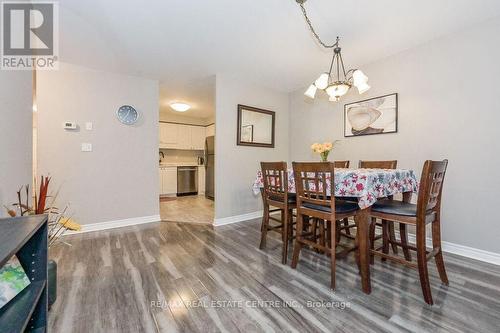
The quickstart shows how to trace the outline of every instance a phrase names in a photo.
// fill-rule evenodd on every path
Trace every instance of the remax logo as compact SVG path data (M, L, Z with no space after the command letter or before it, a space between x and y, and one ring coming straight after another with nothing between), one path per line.
M2 2L2 11L1 15L2 19L2 50L1 69L54 69L57 67L58 25L58 4L54 2Z

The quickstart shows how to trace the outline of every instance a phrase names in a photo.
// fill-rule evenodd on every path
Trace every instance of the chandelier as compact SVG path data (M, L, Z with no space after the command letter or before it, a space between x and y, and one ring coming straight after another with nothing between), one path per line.
M360 70L356 69L345 70L344 64L339 43L340 38L336 37L336 42L330 45L323 42L313 27L305 9L304 4L307 0L296 0L300 7L311 32L320 45L327 49L333 49L333 55L328 72L322 73L314 83L309 86L304 95L314 99L318 89L325 91L328 96L330 101L337 101L350 90L351 86L355 86L360 94L365 92L371 88L367 83L369 78Z

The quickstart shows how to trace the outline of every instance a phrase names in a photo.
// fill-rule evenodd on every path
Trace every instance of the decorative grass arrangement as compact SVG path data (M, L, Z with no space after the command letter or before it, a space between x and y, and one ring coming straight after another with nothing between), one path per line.
M59 241L61 236L68 230L79 231L81 227L72 217L67 215L69 208L69 204L61 211L56 207L55 203L60 190L59 188L54 195L49 195L49 185L51 181L51 177L45 176L41 176L40 186L38 192L34 190L33 197L33 205L30 205L30 186L26 185L22 186L17 193L18 202L14 203L11 207L4 206L8 213L11 217L31 215L44 214L48 214L48 233L49 247ZM36 189L36 180L35 187Z

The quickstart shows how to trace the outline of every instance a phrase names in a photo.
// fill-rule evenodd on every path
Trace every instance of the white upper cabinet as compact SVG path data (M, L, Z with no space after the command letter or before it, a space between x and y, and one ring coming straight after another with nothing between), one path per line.
M195 150L204 150L206 134L206 128L202 126L187 125L171 123L160 123L159 127L160 129L160 143L159 141L160 148L172 149Z
M197 126L193 126L191 129L191 141L192 149L199 150L204 150L206 134L205 136L205 127Z
M191 138L191 130L192 126L186 125L177 125L178 127L178 149L185 149L187 150L192 149Z
M174 149L177 148L178 142L178 131L179 129L177 124L167 123L160 123L159 127L160 131L160 147L163 148L170 148Z

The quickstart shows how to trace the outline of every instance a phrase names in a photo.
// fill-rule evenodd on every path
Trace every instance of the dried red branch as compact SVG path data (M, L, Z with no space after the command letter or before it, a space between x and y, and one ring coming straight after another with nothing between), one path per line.
M51 178L42 176L41 179L40 189L39 192L38 205L35 212L37 214L43 214L45 211L45 207L48 189L49 184Z

